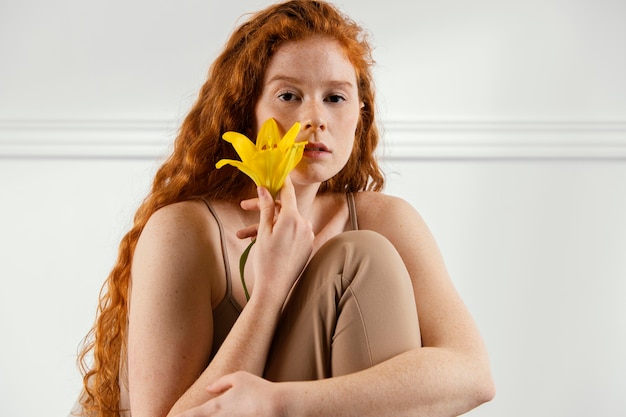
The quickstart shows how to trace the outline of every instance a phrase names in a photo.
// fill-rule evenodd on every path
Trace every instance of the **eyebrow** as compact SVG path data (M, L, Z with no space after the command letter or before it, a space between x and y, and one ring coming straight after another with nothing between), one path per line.
M280 81L297 84L302 82L298 78L285 75L277 74L267 81L266 85L275 82L280 82ZM339 80L332 80L326 83L335 87L356 87L355 84L349 81Z

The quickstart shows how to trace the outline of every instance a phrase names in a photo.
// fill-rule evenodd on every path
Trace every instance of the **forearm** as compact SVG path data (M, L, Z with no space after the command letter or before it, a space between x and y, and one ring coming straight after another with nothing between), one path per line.
M174 416L190 408L197 406L210 399L212 395L206 390L207 386L222 376L238 371L245 371L260 376L264 369L268 352L278 319L280 311L280 303L267 301L260 297L253 297L246 306L217 353L211 362L195 382L176 403L167 416Z
M494 390L486 354L469 354L442 348L420 348L405 353L366 370L353 374L316 381L285 383L283 387L286 415L299 417L312 416L332 416L336 417L353 416L456 416L468 411L493 397Z

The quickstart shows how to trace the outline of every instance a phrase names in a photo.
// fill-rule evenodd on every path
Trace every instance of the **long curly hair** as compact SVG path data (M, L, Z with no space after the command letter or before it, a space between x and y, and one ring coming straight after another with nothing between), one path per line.
M365 190L381 191L385 180L374 155L380 135L375 124L374 91L371 69L373 62L370 45L362 28L331 5L322 1L295 0L271 6L253 15L232 33L224 49L211 66L207 80L202 87L197 100L184 120L175 141L173 152L158 170L149 193L135 214L133 226L120 243L117 261L100 292L96 322L83 342L78 359L83 378L83 392L81 396L82 416L114 417L120 414L120 369L126 359L126 345L130 275L133 254L139 237L150 216L159 209L167 205L201 195L211 199L239 201L250 191L248 178L236 169L227 167L218 170L214 166L219 159L237 157L231 145L220 139L222 132L237 131L253 137L255 126L255 105L262 92L265 71L274 52L285 42L296 41L312 36L326 36L339 42L356 71L359 93L363 106L355 135L355 143L349 161L337 175L321 184L319 192L355 192Z

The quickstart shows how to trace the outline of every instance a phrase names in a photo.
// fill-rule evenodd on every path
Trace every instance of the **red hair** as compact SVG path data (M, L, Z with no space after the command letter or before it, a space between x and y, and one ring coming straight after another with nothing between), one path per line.
M221 158L237 158L232 146L219 138L225 131L239 131L250 137L254 137L254 109L262 90L265 70L276 49L285 42L297 41L312 36L326 36L339 42L356 71L359 93L363 106L355 135L355 142L351 156L345 167L334 177L322 183L319 193L369 190L380 191L385 183L375 157L379 136L375 123L371 49L361 28L331 5L321 1L296 0L272 6L255 14L232 34L223 51L214 62L197 100L183 122L172 153L157 172L150 192L135 214L133 227L121 240L117 261L100 293L96 322L86 338L78 358L83 374L84 391L81 400L84 415L110 417L119 415L120 383L120 367L125 359L128 311L128 295L132 258L139 237L150 216L159 209L167 205L202 195L208 198L238 201L247 196L251 182L239 171L228 166L218 170L214 165ZM87 356L93 355L93 365L87 366Z

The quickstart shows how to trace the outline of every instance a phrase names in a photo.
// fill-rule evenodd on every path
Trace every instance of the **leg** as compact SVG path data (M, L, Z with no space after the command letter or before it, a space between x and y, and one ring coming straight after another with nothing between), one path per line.
M369 231L354 231L344 233L330 240L317 252L296 284L285 305L268 358L265 374L266 378L276 381L320 379L355 372L372 366L407 350L421 346L419 327L411 283L405 267L399 255L391 243L379 234Z

